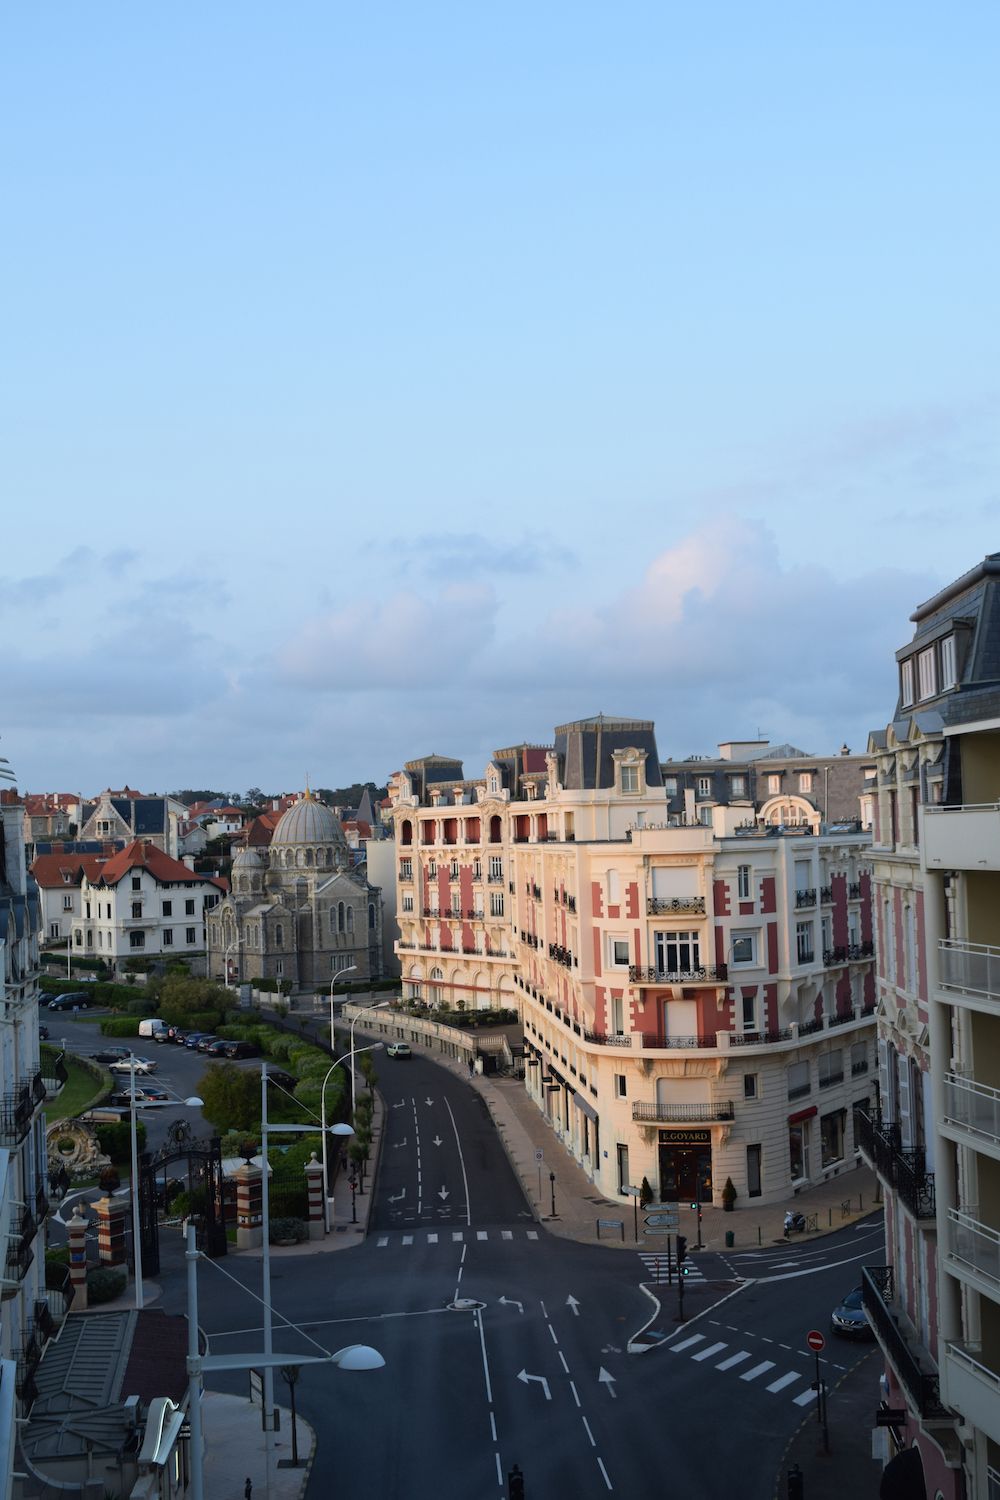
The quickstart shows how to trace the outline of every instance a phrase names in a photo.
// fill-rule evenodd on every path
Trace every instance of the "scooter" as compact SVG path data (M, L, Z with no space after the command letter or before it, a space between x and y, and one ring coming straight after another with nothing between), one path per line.
M801 1212L788 1210L784 1217L784 1235L786 1238L793 1232L804 1232L806 1227L806 1221L805 1216Z

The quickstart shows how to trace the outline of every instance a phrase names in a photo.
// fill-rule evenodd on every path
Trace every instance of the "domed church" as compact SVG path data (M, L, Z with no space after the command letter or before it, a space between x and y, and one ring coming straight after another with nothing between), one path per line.
M243 847L233 861L230 893L207 914L209 976L232 984L263 979L290 980L293 989L325 989L336 972L354 965L351 981L381 975L382 923L380 891L368 883L363 869L352 868L350 852L338 817L308 790L280 817L268 848Z

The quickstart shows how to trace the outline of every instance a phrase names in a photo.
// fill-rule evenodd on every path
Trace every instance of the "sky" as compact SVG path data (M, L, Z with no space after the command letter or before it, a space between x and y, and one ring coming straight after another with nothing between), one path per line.
M5 297L0 355L0 746L24 790L289 789L383 779L406 760L431 752L460 756L473 776L500 745L550 742L554 725L598 712L655 719L661 756L711 752L720 739L766 736L820 754L863 745L896 707L894 651L910 638L913 608L1000 545L1000 367L998 6L990 3L773 4L411 3L356 8L324 2L82 6L10 6L0 21L0 259Z

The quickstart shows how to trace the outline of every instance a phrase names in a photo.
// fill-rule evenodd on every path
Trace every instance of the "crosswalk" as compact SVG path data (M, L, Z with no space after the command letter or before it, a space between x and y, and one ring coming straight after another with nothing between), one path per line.
M638 1255L645 1269L647 1280L665 1285L671 1281L676 1284L677 1273L674 1257L667 1254L657 1255L646 1252ZM685 1263L686 1274L685 1283L690 1286L706 1284L706 1278L697 1261L688 1259Z
M712 1360L715 1371L734 1372L740 1381L749 1384L761 1381L766 1392L777 1395L787 1392L796 1406L804 1409L817 1399L817 1392L811 1387L809 1374L803 1369L787 1370L768 1379L778 1368L776 1360L756 1357L750 1350L742 1349L726 1353L731 1347L728 1341L711 1340L704 1334L696 1333L664 1346L667 1351L674 1354L684 1354L693 1361L707 1364ZM794 1392L790 1389L794 1386L800 1387ZM756 1361L744 1368L750 1360ZM725 1353L726 1358L717 1358Z
M380 1234L376 1241L376 1248L385 1248L391 1245L401 1245L405 1247L445 1244L457 1244L496 1241L506 1242L521 1238L536 1242L540 1238L537 1230L486 1230L469 1228L464 1230L430 1231L412 1233Z

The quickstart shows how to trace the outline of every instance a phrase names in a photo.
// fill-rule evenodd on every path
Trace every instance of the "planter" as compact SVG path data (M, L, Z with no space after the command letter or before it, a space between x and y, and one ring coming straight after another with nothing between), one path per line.
M734 1211L734 1201L728 1199L723 1201L723 1211L728 1212Z

